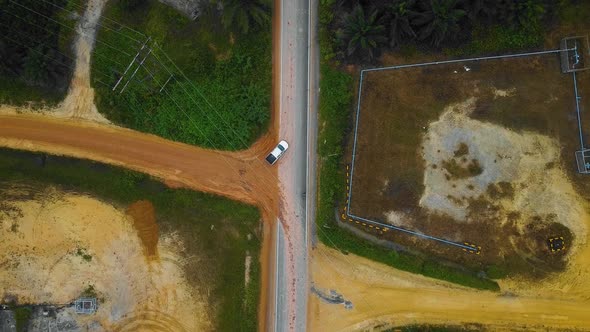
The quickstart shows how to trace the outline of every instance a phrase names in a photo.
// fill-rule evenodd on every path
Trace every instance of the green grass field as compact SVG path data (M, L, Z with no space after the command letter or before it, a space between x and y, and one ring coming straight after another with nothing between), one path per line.
M4 149L0 149L0 186L4 187L16 182L46 187L50 185L57 186L63 190L91 195L122 208L133 202L146 199L152 202L156 211L158 224L162 232L178 232L183 237L187 252L199 256L200 260L188 264L185 271L189 282L198 286L202 281L214 286L208 297L212 308L219 308L213 313L217 331L236 331L236 326L241 331L255 331L257 327L257 313L260 285L260 265L259 259L261 242L260 217L257 208L215 196L184 189L171 189L146 175L89 161L53 156L47 156L45 160L43 155ZM245 270L244 263L247 251L252 257L251 278L247 288L244 286ZM211 232L211 225L215 226L215 232Z
M98 35L98 43L93 54L92 79L97 92L96 101L99 111L112 121L120 125L178 141L210 148L234 150L247 148L267 127L270 114L271 74L271 39L270 26L252 31L246 35L225 31L212 15L205 15L196 21L189 20L173 9L155 0L150 0L130 11L123 11L116 1L106 4L104 16L151 37L152 52L134 78L143 82L132 82L121 95L111 90L144 41L144 36L106 20ZM162 64L176 75L161 93L159 88L167 81L169 74ZM187 75L182 76L174 65ZM154 41L161 49L154 46Z

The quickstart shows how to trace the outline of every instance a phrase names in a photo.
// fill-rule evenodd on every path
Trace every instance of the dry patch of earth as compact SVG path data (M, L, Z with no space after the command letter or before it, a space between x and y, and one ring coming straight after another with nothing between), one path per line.
M590 306L590 299L565 300L557 294L534 297L526 295L477 291L402 271L351 254L345 255L338 251L320 245L313 253L311 269L315 286L325 289L334 289L353 303L353 309L347 309L342 305L328 304L312 294L310 298L309 315L309 329L313 331L362 331L371 330L377 326L382 330L388 327L416 324L456 325L472 323L480 323L495 330L555 331L559 330L590 331L590 317L587 313ZM587 289L590 279L587 273L584 279L579 279L583 284L572 285L572 287Z
M18 187L3 192L3 206L0 218L0 298L13 299L20 303L70 303L91 286L99 297L99 309L94 316L77 316L79 326L100 326L102 330L117 331L151 330L156 331L200 331L213 329L201 289L187 282L183 268L188 258L182 255L183 247L181 238L174 234L157 234L158 230L146 202L139 202L132 205L127 213L91 197L49 190L32 198L26 198L32 188Z

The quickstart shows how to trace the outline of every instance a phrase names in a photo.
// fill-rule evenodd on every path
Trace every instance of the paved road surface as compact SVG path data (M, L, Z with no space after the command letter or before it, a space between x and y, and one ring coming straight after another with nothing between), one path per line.
M307 322L307 302L309 286L308 279L308 223L312 223L315 210L310 202L315 202L315 133L316 124L314 111L308 112L308 105L315 102L315 97L309 95L309 81L318 82L309 75L309 27L309 0L280 0L280 5L279 80L279 138L287 140L290 145L289 151L280 163L278 172L280 205L279 212L279 223L283 224L277 241L284 241L284 250L277 250L277 272L275 285L276 307L275 325L277 331L305 331ZM280 236L284 229L284 238ZM311 124L308 128L308 117ZM311 138L308 142L308 134Z

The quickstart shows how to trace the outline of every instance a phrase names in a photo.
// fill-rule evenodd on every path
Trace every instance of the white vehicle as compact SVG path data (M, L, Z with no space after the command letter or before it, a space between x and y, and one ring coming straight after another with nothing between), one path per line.
M271 165L273 165L284 153L288 148L289 146L287 142L283 140L281 140L275 148L270 152L266 158L266 161Z

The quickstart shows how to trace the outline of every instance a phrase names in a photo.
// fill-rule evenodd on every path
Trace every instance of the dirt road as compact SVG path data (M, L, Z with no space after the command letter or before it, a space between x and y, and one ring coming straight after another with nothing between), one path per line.
M263 160L259 151L264 139L255 145L251 150L236 153L207 150L118 127L78 121L62 120L33 115L0 115L0 139L3 146L53 153L100 161L144 172L163 179L170 183L221 195L260 206L267 213L275 200L267 185L277 179L259 179L254 170L269 169L264 174L271 177L274 172Z
M418 323L446 324L479 323L497 328L513 328L526 326L527 330L559 328L572 328L590 331L589 300L564 300L548 297L503 296L497 293L477 291L456 286L451 284L396 270L354 255L345 255L320 245L314 252L311 266L316 287L337 290L354 305L354 309L345 309L343 305L326 304L316 296L310 297L310 322L309 326L312 331L350 331L377 326L395 326Z

